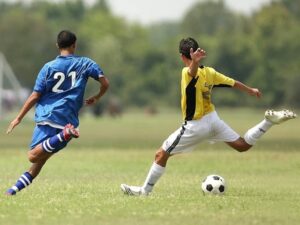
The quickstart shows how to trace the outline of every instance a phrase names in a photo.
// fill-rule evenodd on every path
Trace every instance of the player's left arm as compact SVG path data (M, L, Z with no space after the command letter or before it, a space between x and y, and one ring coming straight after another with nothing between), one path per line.
M105 94L109 87L109 81L106 77L102 76L100 76L98 80L100 84L99 91L96 95L90 97L85 100L85 104L88 105L92 105L94 104Z
M22 120L27 113L37 102L40 98L41 97L41 93L33 91L31 95L28 98L24 104L16 118L12 121L11 122L6 132L8 134L19 124L20 124Z
M235 81L234 85L232 86L235 88L241 91L247 92L249 95L254 96L258 98L260 98L262 94L259 89L250 87L239 81Z

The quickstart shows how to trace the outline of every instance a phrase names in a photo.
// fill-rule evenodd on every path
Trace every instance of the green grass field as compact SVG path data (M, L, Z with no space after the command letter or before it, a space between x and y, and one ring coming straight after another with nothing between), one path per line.
M166 137L181 124L180 112L166 111L155 116L149 116L138 113L129 113L120 118L105 117L91 120L87 115L81 119L81 137L70 144L67 148L49 160L41 173L29 188L12 197L0 195L0 225L33 225L37 224L90 225L96 224L107 225L179 224L240 225L295 225L300 223L300 156L299 119L272 128L254 148L245 153L238 153L221 143L213 144L203 143L191 153L176 156L170 160L165 174L156 186L150 197L134 197L122 195L119 187L122 182L141 186L153 160L155 151ZM29 166L26 155L34 123L28 118L9 136L4 134L9 121L0 121L1 134L0 181L0 190L3 194ZM220 116L237 131L241 134L262 119L263 110L236 110L232 111L224 109L219 112ZM226 179L228 190L224 196L203 196L200 186L201 181L207 174L218 173Z

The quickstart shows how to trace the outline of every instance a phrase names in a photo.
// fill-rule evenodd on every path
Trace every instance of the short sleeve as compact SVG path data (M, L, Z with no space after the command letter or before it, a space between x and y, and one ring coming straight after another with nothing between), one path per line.
M233 86L235 84L235 80L227 76L216 71L212 68L210 68L211 72L214 76L214 85L224 85Z
M45 65L40 71L37 77L34 88L33 87L33 91L37 92L42 93L46 90L46 82L47 68L49 68Z
M88 71L88 76L89 76L95 79L96 80L98 80L98 78L104 76L104 72L103 71L97 63L92 60L90 60Z

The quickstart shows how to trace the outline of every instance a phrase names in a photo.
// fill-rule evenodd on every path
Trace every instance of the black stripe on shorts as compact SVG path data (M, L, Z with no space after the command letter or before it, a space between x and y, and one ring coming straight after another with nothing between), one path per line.
M186 121L182 126L180 132L174 141L171 145L166 151L167 152L170 154L175 147L176 147L180 140L186 129L185 130Z

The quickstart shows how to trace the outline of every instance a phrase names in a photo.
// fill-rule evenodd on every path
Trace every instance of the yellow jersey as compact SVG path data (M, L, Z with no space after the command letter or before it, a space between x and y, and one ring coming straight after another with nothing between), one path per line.
M214 106L211 101L211 94L213 86L228 86L232 87L235 83L235 80L220 73L214 70L213 68L200 66L195 77L191 77L188 72L190 67L184 67L182 71L181 88L181 106L183 118L186 121L192 120L196 120L201 118L205 115L215 110Z

